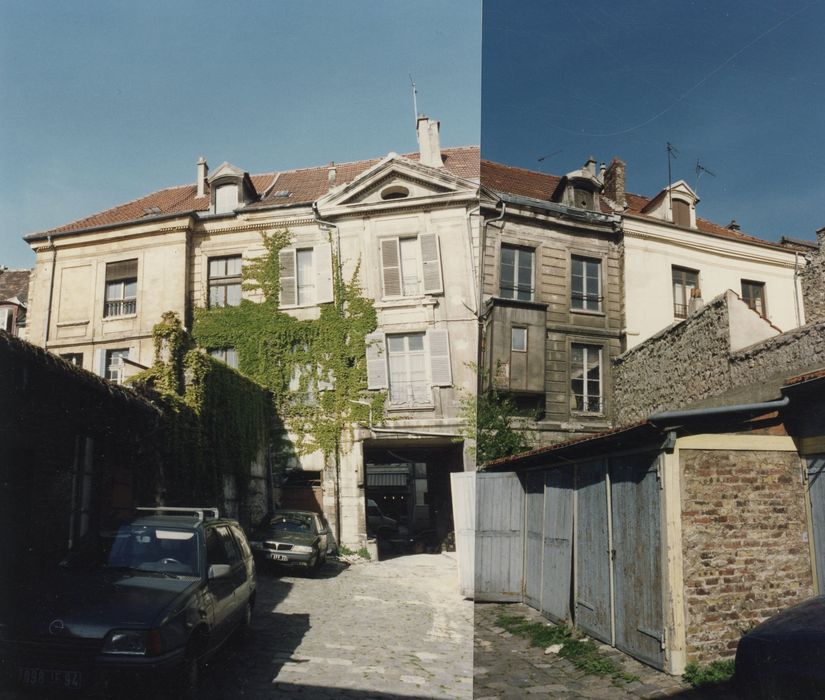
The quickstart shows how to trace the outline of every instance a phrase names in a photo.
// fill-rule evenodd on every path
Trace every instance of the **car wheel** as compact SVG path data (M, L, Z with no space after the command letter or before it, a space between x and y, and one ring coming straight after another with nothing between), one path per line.
M195 700L198 696L198 690L201 678L202 665L200 655L201 643L194 639L188 644L183 664L172 671L169 680L164 689L163 697L176 700Z
M310 561L307 568L307 574L312 577L315 577L318 573L321 567L322 563L319 552L315 552L314 556Z
M245 607L238 630L240 638L248 635L250 630L251 624L253 606L254 604L252 599L250 599Z

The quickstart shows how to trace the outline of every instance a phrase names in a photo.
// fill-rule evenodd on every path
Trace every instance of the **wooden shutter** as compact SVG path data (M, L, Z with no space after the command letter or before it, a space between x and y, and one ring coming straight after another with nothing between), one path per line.
M399 296L402 294L401 285L400 262L399 242L397 238L390 238L381 240L381 257L383 288L383 297Z
M368 380L368 389L385 389L388 385L388 371L387 367L385 335L383 332L375 332L366 335L366 345L367 370Z
M452 382L450 357L449 338L447 329L431 329L427 331L431 372L431 382L433 386L451 386Z
M294 306L297 302L297 277L295 268L296 262L296 255L294 249L284 249L279 252L280 305L283 306Z
M137 277L138 259L115 262L106 264L106 282L127 279L132 279Z
M326 303L334 301L333 290L333 281L331 247L329 243L323 243L315 246L313 250L313 260L315 269L316 281L316 303Z
M420 234L418 238L420 247L422 270L422 291L427 294L432 294L443 293L443 283L442 279L440 253L438 236L434 233Z

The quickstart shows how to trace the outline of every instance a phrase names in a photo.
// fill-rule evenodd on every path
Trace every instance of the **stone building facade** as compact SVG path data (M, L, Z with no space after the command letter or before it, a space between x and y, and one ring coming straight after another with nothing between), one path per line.
M825 321L825 228L817 230L817 249L807 255L807 264L804 269L801 279L806 315L810 322L820 322Z
M281 283L280 308L297 319L318 319L322 305L332 302L333 280L350 280L356 273L364 294L375 302L379 326L368 344L369 389L389 393L385 414L372 416L372 425L356 426L340 439L345 452L334 466L319 452L301 455L294 463L275 466L291 470L338 527L343 542L360 547L366 535L366 501L373 472L379 473L371 498L380 499L384 482L400 483L396 499L409 505L409 517L428 522L449 513L449 472L475 468L471 452L462 440L461 397L475 395L475 372L467 365L476 359L478 311L475 294L478 218L470 213L478 204L479 157L477 147L441 149L438 122L423 117L418 120L419 153L255 175L225 162L211 173L203 158L196 164L196 182L164 190L59 228L26 236L37 257L31 285L29 338L36 344L116 382L152 364L155 355L151 330L165 312L174 312L190 327L195 307L239 305L241 298L257 300L256 293L242 289L241 268L264 252L262 233L288 229L291 243L280 252ZM237 348L205 348L231 365L237 363Z

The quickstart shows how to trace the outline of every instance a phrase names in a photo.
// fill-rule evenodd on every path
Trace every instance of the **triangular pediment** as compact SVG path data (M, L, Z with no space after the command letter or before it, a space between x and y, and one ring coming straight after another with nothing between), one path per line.
M392 153L375 165L363 172L352 181L333 190L318 201L318 206L325 208L352 207L362 205L389 206L406 202L418 203L429 198L438 197L474 190L474 185L441 168L427 167L418 162Z
M235 178L242 179L246 173L237 167L227 162L224 162L209 175L208 180L211 183L222 178Z

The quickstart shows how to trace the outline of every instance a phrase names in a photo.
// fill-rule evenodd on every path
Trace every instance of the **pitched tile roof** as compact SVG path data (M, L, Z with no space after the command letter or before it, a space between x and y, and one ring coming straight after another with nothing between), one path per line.
M30 275L32 270L26 269L20 270L4 269L0 269L0 302L17 297L24 305L27 301Z
M548 200L561 180L558 176L505 165L487 160L481 160L481 174L482 184L487 188L496 192L544 200ZM697 216L697 230L706 234L788 250L786 246L724 227ZM603 197L601 200L603 213L622 213L656 220L641 212L652 199L634 194L626 193L627 209L612 210Z
M65 233L134 222L147 218L208 211L210 203L209 195L197 198L196 183L163 189L60 227L24 236L26 240L35 240L51 234ZM261 174L251 176L256 191L263 196L260 201L247 205L247 209L277 206L291 206L310 203L326 193L328 188L327 172L329 165ZM470 179L479 179L479 147L443 148L442 157L446 170L459 177ZM349 182L381 160L377 158L366 160L336 164L338 185ZM403 155L412 160L418 160L419 153ZM275 196L287 192L289 196Z

